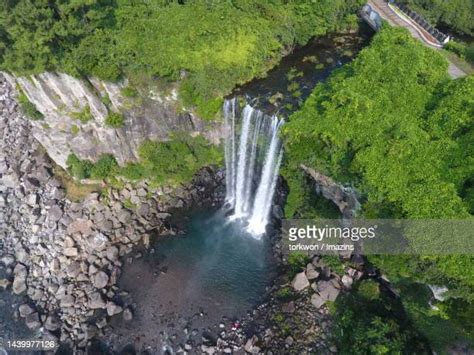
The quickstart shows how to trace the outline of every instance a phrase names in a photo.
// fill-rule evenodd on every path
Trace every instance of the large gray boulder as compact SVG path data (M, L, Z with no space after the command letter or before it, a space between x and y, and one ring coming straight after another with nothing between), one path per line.
M301 291L310 286L310 284L306 275L305 272L299 272L294 278L292 282L292 287L297 291Z

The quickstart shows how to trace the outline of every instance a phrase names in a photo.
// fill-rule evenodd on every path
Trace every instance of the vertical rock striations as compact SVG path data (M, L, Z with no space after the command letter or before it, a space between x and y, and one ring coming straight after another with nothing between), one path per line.
M21 90L29 100L44 116L43 120L33 121L31 125L31 133L45 148L52 159L65 169L68 155L73 152L80 158L96 161L101 154L113 154L121 165L138 159L138 148L145 139L162 141L169 139L170 132L183 131L190 134L202 134L213 143L218 143L221 136L221 128L219 124L206 123L189 112L182 111L175 88L168 96L151 91L139 97L124 97L122 89L127 86L127 82L117 83L103 82L93 78L87 79L77 79L66 74L45 72L41 74L27 77L15 77L6 73L0 73L14 87ZM113 112L123 114L124 118L124 126L119 128L107 127L105 122L108 115ZM82 115L82 120L77 118Z

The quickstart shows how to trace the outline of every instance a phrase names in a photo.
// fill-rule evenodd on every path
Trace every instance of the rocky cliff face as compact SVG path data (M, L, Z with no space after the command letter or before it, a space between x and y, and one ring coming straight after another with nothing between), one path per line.
M317 194L321 194L324 198L330 200L337 206L341 213L343 218L349 220L356 216L359 209L360 209L360 205L356 191L350 188L347 188L342 185L335 182L331 178L320 173L311 168L301 165L302 170L312 179Z
M176 90L172 90L168 96L155 92L150 92L144 97L132 99L123 96L121 90L128 84L103 82L93 78L80 80L65 74L48 72L28 77L16 77L0 72L13 87L19 88L44 116L43 120L32 122L32 134L44 147L52 159L65 169L68 155L72 152L82 159L97 160L100 155L106 153L113 154L120 164L137 160L138 156L137 150L140 144L147 139L164 141L168 139L171 132L182 131L195 135L202 134L213 143L218 143L222 133L221 125L205 122L189 112L178 112L179 105ZM105 119L110 112L123 113L125 120L124 126L120 128L110 128L105 125ZM90 120L82 123L76 116L85 110L90 110Z

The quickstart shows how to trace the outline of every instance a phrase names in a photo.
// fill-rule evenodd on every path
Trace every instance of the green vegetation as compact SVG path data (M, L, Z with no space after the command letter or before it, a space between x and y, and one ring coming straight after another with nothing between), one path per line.
M287 336L291 334L291 329L290 325L286 322L286 318L284 314L282 313L276 313L273 317L272 319L275 324L279 329L282 335L283 336Z
M80 111L71 113L71 117L80 121L82 122L80 123L86 123L94 118L91 112L90 106L88 105L87 105Z
M294 294L291 288L289 287L285 287L283 288L282 288L276 293L276 297L281 300L284 301L288 301L293 298Z
M29 100L25 94L20 90L20 93L18 97L18 101L24 114L26 115L26 117L32 120L42 120L44 117L42 113L38 111L35 105L29 101Z
M472 64L474 64L474 43L469 45L464 43L454 41L450 41L445 47L445 49L454 53L460 57L460 58L465 60Z
M129 210L134 210L137 206L133 203L132 203L130 198L123 200L123 204L124 208L131 209Z
M110 112L112 113L109 113L105 120L105 124L107 127L116 128L120 128L124 126L124 118L123 114L114 112Z
M127 86L127 87L122 88L120 92L121 92L122 95L129 98L133 98L138 96L138 92L137 89L131 86Z
M108 94L104 94L106 95L101 96L101 101L105 106L109 107L111 104L112 103L109 95Z
M401 29L387 27L374 37L371 46L361 51L357 59L337 71L324 83L317 86L300 111L292 115L285 127L286 160L283 172L291 189L285 214L288 218L303 215L307 218L318 217L318 210L311 207L311 199L307 195L306 181L299 167L303 163L343 183L353 184L362 194L362 215L367 218L436 218L455 219L472 218L473 204L474 149L472 143L474 139L474 76L451 81L447 74L447 63L439 53L424 47ZM472 313L474 302L474 260L472 256L454 255L447 256L372 256L368 259L382 270L392 281L417 282L448 286L453 309L460 306ZM433 342L436 325L420 321L423 317L407 304L408 316L438 350L448 343L440 341ZM429 242L429 236L405 235L411 245ZM458 329L452 334L465 334L469 326L466 321ZM376 322L373 328L384 333L392 330L379 328L380 324Z
M444 302L438 302L431 299L431 292L426 285L409 282L403 280L395 284L400 292L402 302L405 309L415 325L429 341L435 351L441 352L445 351L446 346L458 342L468 342L474 340L474 309L473 305L465 301L461 301L454 299L449 299ZM431 306L434 302L435 307Z
M222 160L221 152L218 148L208 143L202 136L192 137L183 135L175 137L170 142L159 142L147 141L142 144L139 149L140 164L143 168L143 175L161 184L175 184L189 181L197 170L203 166L211 164L219 164Z
M308 255L300 252L293 252L295 253L290 253L288 257L288 263L290 270L289 275L290 279L294 277L297 273L301 272L304 268L309 263L310 259Z
M73 154L68 157L67 163L70 173L78 179L114 179L119 176L132 180L147 179L155 183L163 185L174 185L190 181L197 170L203 166L211 164L219 164L222 158L218 148L208 143L203 137L199 136L193 138L185 135L179 135L167 142L160 142L146 141L139 148L140 163L129 163L122 167L118 165L114 157L108 154L102 155L97 162L93 163L87 160L82 160Z
M67 160L66 163L68 167L68 171L72 174L71 175L80 180L85 179L90 177L90 175L91 169L93 164L90 162L86 160L80 160L76 155L72 154L70 155L69 155Z
M399 302L390 297L380 293L378 284L370 280L365 280L356 285L353 292L339 296L331 307L331 311L335 321L335 328L333 334L334 340L338 346L339 353L344 354L426 354L430 353L429 348L425 340L418 335L409 319L405 318L403 307Z
M387 28L374 38L372 45L363 51L354 62L338 71L324 84L318 85L301 110L292 115L285 129L287 156L286 172L291 187L302 182L298 174L300 163L305 163L341 182L356 183L361 191L367 191L365 208L368 213L381 204L389 205L391 216L430 217L459 217L468 216L468 206L462 198L472 176L474 155L469 142L472 138L473 102L474 79L470 77L452 82L447 76L447 63L440 55L414 41L404 30Z
M80 132L80 128L76 125L72 125L71 129L71 133L72 135L76 135Z
M60 181L63 187L65 188L67 197L70 201L77 202L83 201L86 196L93 192L102 192L102 186L99 184L83 184L76 181L72 178L71 174L64 170L58 166L54 166L54 174Z
M434 25L447 25L453 30L464 34L474 35L474 0L451 0L447 1L441 0L401 0L401 2L406 4L411 9L422 15Z
M42 72L48 70L60 70L77 76L90 75L109 80L116 80L123 76L133 76L138 73L167 78L172 81L183 78L182 89L186 94L188 102L198 106L205 117L212 117L217 106L216 97L221 97L237 85L262 75L275 64L286 50L297 44L304 44L312 37L354 26L354 14L362 4L362 0L283 1L279 0L270 2L265 0L249 1L244 0L228 1L169 1L95 0L67 2L57 0L39 1L20 0L3 2L0 6L0 68L23 74Z

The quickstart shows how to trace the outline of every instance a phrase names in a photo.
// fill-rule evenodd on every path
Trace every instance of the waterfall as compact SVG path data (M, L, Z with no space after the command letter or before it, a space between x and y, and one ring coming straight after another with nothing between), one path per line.
M225 142L226 184L226 208L232 211L230 220L238 220L246 224L246 230L253 235L258 237L264 234L272 206L272 202L282 156L282 146L279 136L279 131L284 121L275 116L269 116L247 104L239 114L236 98L225 101L223 110L224 114L226 135Z

